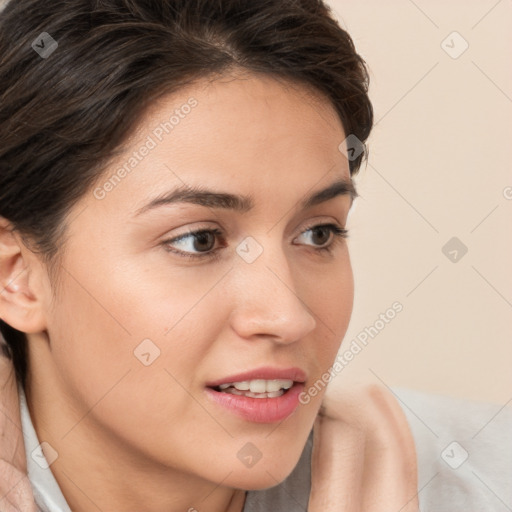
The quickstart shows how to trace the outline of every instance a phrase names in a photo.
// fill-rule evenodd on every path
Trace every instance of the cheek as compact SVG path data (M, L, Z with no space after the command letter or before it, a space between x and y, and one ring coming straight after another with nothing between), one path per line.
M54 309L49 334L54 345L53 356L61 374L76 390L89 407L122 378L133 382L135 398L151 394L152 398L142 409L157 409L163 405L155 401L155 389L162 390L162 395L168 395L169 385L179 386L172 392L177 410L184 392L177 382L190 389L197 379L197 369L210 345L217 339L224 323L219 306L223 301L215 285L219 277L206 273L191 280L192 272L158 272L146 265L126 264L121 262L105 271L95 272L96 265L69 267L71 272L63 283L62 290ZM167 401L166 408L168 412L172 401Z
M197 447L198 455L205 449L198 440L205 438L205 428L212 435L220 437L226 435L191 395L197 392L197 369L215 335L210 335L205 325L214 332L216 321L214 303L206 300L194 307L198 297L192 292L185 294L172 289L164 296L162 283L156 291L138 286L136 279L121 282L121 275L114 272L108 276L109 281L95 286L82 275L83 283L87 283L87 291L73 279L65 283L65 291L54 309L59 314L52 319L52 329L49 334L53 344L52 355L64 389L78 412L77 418L86 418L79 423L80 427L110 432L113 438L145 453L165 464L176 464L186 467L191 463L187 459L190 445ZM164 330L175 325L166 335ZM181 452L178 446L186 447Z
M348 251L345 247L344 258L340 259L339 263L330 267L328 274L323 275L322 279L316 279L316 286L310 279L306 285L310 291L309 304L316 305L316 310L312 306L317 322L318 334L307 348L310 361L314 361L314 371L312 371L300 400L301 404L311 411L315 411L319 408L327 388L336 372L335 364L337 355L348 328L353 308L354 288L353 275Z
M317 331L322 333L325 342L316 345L321 348L321 359L325 362L334 357L340 345L347 330L353 309L354 289L354 283L352 269L348 249L344 246L343 255L336 263L326 266L325 270L315 276L305 275L303 279L302 285L308 298L304 301L312 311L317 321Z

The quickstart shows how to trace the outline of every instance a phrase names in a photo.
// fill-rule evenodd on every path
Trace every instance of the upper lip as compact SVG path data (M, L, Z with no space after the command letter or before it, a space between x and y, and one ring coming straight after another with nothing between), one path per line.
M246 372L235 374L206 383L206 387L215 387L223 384L261 379L266 380L272 380L276 379L289 380L302 383L306 381L307 377L305 373L302 369L295 367L286 368L268 367L261 367Z

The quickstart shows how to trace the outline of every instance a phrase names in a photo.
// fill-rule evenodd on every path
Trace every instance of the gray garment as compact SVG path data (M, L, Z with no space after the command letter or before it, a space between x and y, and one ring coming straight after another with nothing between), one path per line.
M446 396L419 392L408 389L394 388L394 392L405 413L415 440L418 462L418 483L420 512L512 512L512 399L502 405L451 398Z

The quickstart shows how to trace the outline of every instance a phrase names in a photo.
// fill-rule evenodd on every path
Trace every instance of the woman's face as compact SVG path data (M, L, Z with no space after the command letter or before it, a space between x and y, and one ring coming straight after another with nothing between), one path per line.
M311 229L321 224L344 228L352 199L348 161L338 148L346 136L329 101L269 77L248 75L198 83L158 102L129 141L129 148L71 211L55 301L46 300L45 317L50 344L31 343L31 394L59 405L62 444L93 437L107 457L120 452L151 470L177 470L228 486L252 489L273 486L286 477L296 464L320 406L324 388L321 376L331 367L350 319L353 297L353 279L346 240L330 227ZM276 391L266 398L240 396L246 391L213 391L208 384L268 380L274 377L295 381L288 392ZM191 187L231 196L179 196L168 198L174 191ZM318 382L320 391L304 405L298 402L297 394ZM349 184L306 205L308 199L340 180ZM273 388L264 382L237 385L256 393ZM205 231L195 236L187 233L199 230Z

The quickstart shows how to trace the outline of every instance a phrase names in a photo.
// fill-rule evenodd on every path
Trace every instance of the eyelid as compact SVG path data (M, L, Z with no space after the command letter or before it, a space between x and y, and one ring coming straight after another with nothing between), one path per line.
M304 232L316 227L323 226L331 225L335 225L343 230L343 226L336 220L335 222L331 220L319 220L318 218L314 218L316 219L310 221L310 222L306 223L299 233L299 235L304 233Z

